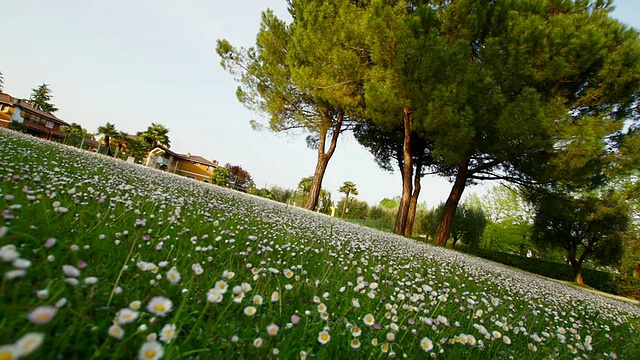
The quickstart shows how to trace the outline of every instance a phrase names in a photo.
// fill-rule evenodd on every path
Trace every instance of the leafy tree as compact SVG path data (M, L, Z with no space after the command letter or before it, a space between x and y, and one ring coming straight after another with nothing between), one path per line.
M357 125L354 132L357 140L374 155L374 160L382 169L393 172L394 161L402 174L405 159L404 154L404 130L400 124L393 124L385 126L396 126L392 129L383 128L370 121L365 121ZM403 184L412 186L403 189L410 189L408 206L400 206L403 197L398 197L398 203L395 207L398 212L396 219L396 233L407 236L411 235L413 229L421 186L421 178L429 173L428 171L434 164L431 152L433 148L430 143L411 131L409 149L412 162L411 171L413 178L407 182L403 177Z
M459 209L456 213L450 235L452 242L452 247L455 247L458 241L462 241L466 246L475 247L479 246L480 240L488 223L487 216L481 208L472 204L466 202L461 204ZM442 203L439 206L427 212L423 219L422 227L427 233L428 238L435 235L446 204Z
M136 163L141 163L144 158L148 154L149 150L148 147L148 143L137 137L128 137L126 140L126 147L123 151L128 158L129 156L133 157Z
M449 97L447 93L424 112L423 131L434 144L434 155L453 169L441 174L450 176L454 183L447 201L436 239L439 245L446 244L459 201L466 186L477 180L503 180L519 184L541 183L563 179L576 182L585 181L581 174L600 164L597 154L610 145L604 139L619 132L625 127L624 120L634 109L640 84L640 45L637 32L609 17L612 3L606 1L488 2L462 0L443 8L441 34L453 47L465 45L467 66L463 68ZM586 48L592 56L584 57Z
M212 176L212 183L221 186L229 188L246 192L250 191L250 187L255 187L255 184L251 178L251 175L239 165L233 165L228 163L223 167L217 167Z
M160 145L161 145L169 149L170 145L170 140L168 134L170 130L165 126L161 124L156 123L152 123L145 132L137 132L137 136L148 144L149 148L152 149Z
M551 192L532 194L532 200L536 208L535 218L532 235L533 241L541 246L560 247L566 251L567 259L574 271L576 284L583 285L582 266L587 257L594 257L602 266L620 262L623 252L623 237L629 226L629 210L624 198L615 193L607 191L589 193L575 194L564 192Z
M68 134L66 138L64 143L79 147L82 143L84 139L88 139L92 138L92 134L90 133L78 123L73 122L68 126L62 127L62 131Z
M122 131L117 131L112 137L113 140L116 145L116 152L117 156L123 156L123 148L128 145L129 136L126 132Z
M103 135L103 141L107 150L106 151L107 156L113 156L111 149L111 138L117 134L117 131L114 124L107 122L106 125L98 127L97 132L97 134L99 134Z
M354 195L358 195L358 191L355 184L353 182L349 181L345 181L338 191L345 194L345 200L343 201L342 212L341 217L344 218L347 205L349 201L349 197L351 194Z
M49 89L49 84L43 83L39 87L32 89L32 93L29 102L34 108L38 109L51 114L59 110L54 105L50 103L53 97L51 94L52 92L50 88Z
M380 201L379 206L385 209L394 210L398 208L400 202L400 198L401 197L397 196L392 199L386 198L384 198Z
M219 167L214 170L211 181L213 185L214 184L223 187L229 187L229 185L231 177L230 169L229 168L225 166L226 167Z
M238 99L248 108L269 117L268 129L276 132L296 130L307 132L307 145L317 150L317 160L312 185L304 208L316 209L323 178L329 161L335 152L337 141L341 133L350 129L350 125L362 107L361 73L363 51L359 48L344 45L361 35L350 26L360 14L352 2L344 0L325 2L309 0L290 0L289 9L294 23L287 25L270 11L264 11L255 49L236 49L227 40L218 40L217 52L222 58L221 65L232 74L241 84L237 91ZM254 121L253 126L257 129L266 128Z
M355 219L366 220L368 213L369 209L369 205L364 201L360 201L354 198L350 198L347 202L345 196L337 203L337 208L346 208L344 218L349 219Z

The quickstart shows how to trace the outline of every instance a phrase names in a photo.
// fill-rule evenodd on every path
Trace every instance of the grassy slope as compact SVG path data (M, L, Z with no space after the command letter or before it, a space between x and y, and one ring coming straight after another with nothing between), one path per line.
M166 358L298 358L307 354L319 358L374 358L390 356L426 357L420 341L426 338L433 342L432 356L444 358L572 358L583 355L604 359L614 353L620 358L640 358L640 349L634 341L639 335L640 308L549 281L459 253L433 247L310 212L56 144L41 141L0 129L0 208L6 223L0 230L0 247L14 245L21 257L31 262L24 276L10 279L5 275L21 264L0 261L0 271L4 274L0 288L0 345L11 344L28 332L44 332L45 342L30 357L93 358L134 358L144 344L157 337ZM118 325L125 332L121 340L107 334L119 315L135 300L142 304L135 322ZM61 299L67 299L50 322L36 325L25 318L36 306L56 304ZM172 301L173 308L162 317L145 308L151 299L160 295ZM230 286L219 304L207 301L207 293L222 279ZM161 341L157 334L168 324L175 324L177 336L168 343ZM72 265L80 270L77 286L63 272L62 265ZM173 266L182 277L176 285L169 282L165 276ZM266 331L271 323L280 328L274 337ZM325 345L318 340L323 330L331 337ZM254 316L244 315L248 305L257 308ZM87 277L98 277L98 284L85 284ZM364 322L369 313L375 320L371 326ZM354 350L351 340L359 340L360 346ZM353 336L355 326L361 329L360 336Z

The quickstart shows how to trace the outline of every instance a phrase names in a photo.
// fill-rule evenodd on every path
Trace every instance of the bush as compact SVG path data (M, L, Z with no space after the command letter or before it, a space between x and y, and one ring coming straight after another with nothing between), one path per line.
M523 270L529 272L559 280L566 281L574 281L575 277L572 267L568 264L551 262L535 258L529 258L511 254L476 248L462 247L460 249L465 252L479 257ZM640 299L640 279L599 271L587 268L583 268L583 275L585 284L600 291L636 299Z

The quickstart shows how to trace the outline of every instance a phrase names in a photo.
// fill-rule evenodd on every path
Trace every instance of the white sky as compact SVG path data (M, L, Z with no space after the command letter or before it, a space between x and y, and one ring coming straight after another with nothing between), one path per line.
M33 88L44 82L50 84L54 97L52 102L60 109L55 115L68 122L77 122L92 132L107 122L115 123L117 129L132 133L145 130L153 121L169 127L172 150L195 154L224 163L240 164L251 173L258 187L277 185L286 188L296 188L300 178L314 174L316 152L307 148L303 137L252 131L248 120L259 118L240 104L235 97L236 81L220 67L215 45L217 39L226 38L233 46L254 46L262 11L270 7L279 17L288 19L285 0L114 0L52 1L30 0L2 0L3 47L0 51L0 70L4 76L4 91L16 97L28 98ZM401 193L400 173L389 174L378 168L371 155L349 135L341 140L327 170L322 187L333 192L334 201L342 196L336 191L345 180L354 181L360 193L358 198L373 204ZM420 199L432 207L446 199L451 186L446 179L425 176ZM640 0L617 0L614 16L640 29ZM467 193L482 192L482 185L467 189Z

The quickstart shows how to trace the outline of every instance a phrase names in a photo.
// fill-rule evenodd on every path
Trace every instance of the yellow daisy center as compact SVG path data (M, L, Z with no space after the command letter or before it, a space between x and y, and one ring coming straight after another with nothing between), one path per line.
M156 355L156 351L152 349L150 349L145 352L145 356L150 359L154 357Z
M165 310L165 306L162 304L157 304L154 308L155 310L159 312L163 312Z

